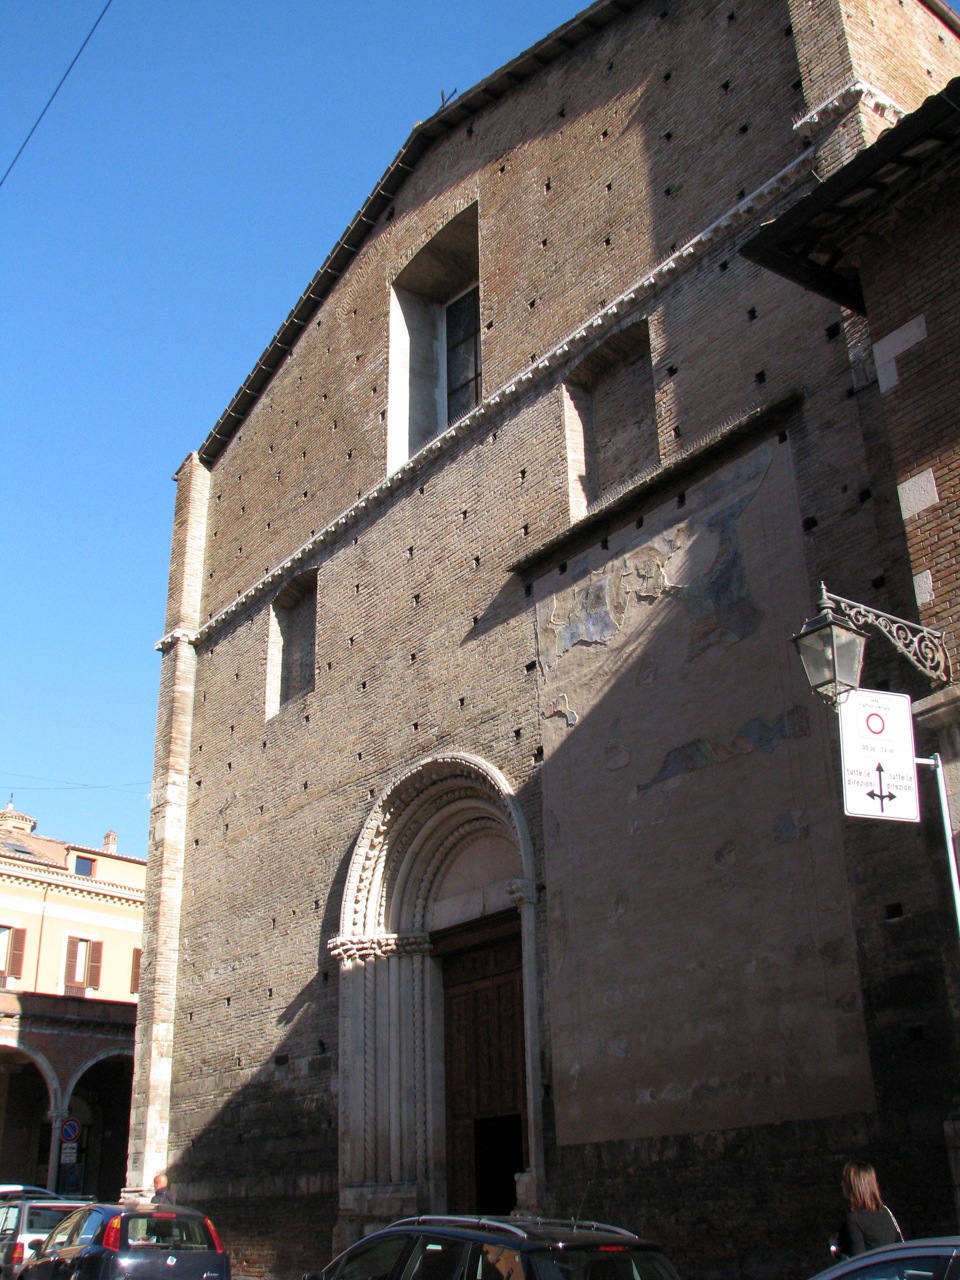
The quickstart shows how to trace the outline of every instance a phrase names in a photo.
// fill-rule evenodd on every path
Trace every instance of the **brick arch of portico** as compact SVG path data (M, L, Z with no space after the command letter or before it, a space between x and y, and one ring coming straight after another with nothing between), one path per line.
M46 1055L19 1037L15 1039L0 1036L0 1056L6 1051L19 1060L25 1059L31 1063L41 1075L47 1090L48 1098L48 1112L51 1125L50 1152L48 1160L47 1186L51 1190L55 1190L56 1180L56 1162L59 1152L59 1125L65 1115L62 1100L62 1091L58 1074ZM0 1115L0 1128L3 1124L3 1117Z
M461 752L426 758L395 779L374 805L352 853L341 907L340 934L327 945L340 962L340 1215L333 1245L343 1245L376 1223L415 1212L443 1212L446 1208L442 969L432 957L428 925L431 906L446 869L479 838L492 838L515 848L521 874L505 884L521 919L529 1161L525 1199L532 1204L542 1180L537 984L534 907L536 896L532 850L526 825L509 782L499 770L480 758Z
M63 1092L63 1108L64 1114L68 1111L73 1092L83 1076L93 1067L101 1061L118 1058L134 1058L134 1050L132 1046L128 1048L113 1048L96 1053L90 1057L77 1067Z
M7 1050L26 1058L38 1069L44 1080L48 1091L51 1117L55 1117L63 1111L61 1086L56 1072L50 1062L44 1054L21 1040L15 1042L0 1038L0 1053Z

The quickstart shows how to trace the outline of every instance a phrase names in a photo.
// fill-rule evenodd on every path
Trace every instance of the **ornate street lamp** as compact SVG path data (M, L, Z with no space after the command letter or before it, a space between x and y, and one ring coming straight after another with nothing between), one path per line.
M835 707L843 694L859 686L865 646L867 637L862 633L840 619L827 607L816 618L806 621L798 634L792 637L812 689L821 696L828 706Z
M804 623L799 633L792 637L812 689L834 710L846 692L858 688L867 636L857 628L869 626L879 630L915 667L932 680L950 683L952 679L951 661L941 632L919 626L896 617L829 593L821 582L820 614Z

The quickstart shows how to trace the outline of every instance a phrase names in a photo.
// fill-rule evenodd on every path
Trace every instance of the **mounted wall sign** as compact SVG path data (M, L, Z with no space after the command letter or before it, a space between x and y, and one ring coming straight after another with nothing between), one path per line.
M920 815L911 701L909 696L866 689L855 689L840 698L839 705L844 811L847 815L895 821L920 822Z

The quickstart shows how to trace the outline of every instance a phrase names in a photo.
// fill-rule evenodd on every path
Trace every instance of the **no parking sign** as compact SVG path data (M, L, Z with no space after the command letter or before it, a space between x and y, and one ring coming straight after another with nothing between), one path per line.
M75 1118L68 1118L62 1124L60 1130L60 1136L62 1141L66 1143L74 1143L78 1140L81 1130L81 1125Z

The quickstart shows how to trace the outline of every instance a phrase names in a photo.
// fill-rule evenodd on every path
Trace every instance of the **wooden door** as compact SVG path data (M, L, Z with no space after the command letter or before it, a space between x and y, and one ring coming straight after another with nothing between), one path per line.
M513 1174L526 1167L526 1105L520 936L516 917L497 923L493 937L462 936L463 949L446 949L458 939L444 939L437 949L444 962L448 1213L500 1212L478 1201L478 1167L481 1200L504 1195L503 1187L512 1187ZM490 1190L495 1183L500 1192Z

